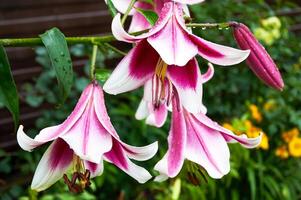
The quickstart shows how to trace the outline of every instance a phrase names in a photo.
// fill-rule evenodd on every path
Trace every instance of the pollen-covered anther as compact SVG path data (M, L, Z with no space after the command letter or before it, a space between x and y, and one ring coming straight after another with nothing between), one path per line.
M73 172L72 176L70 181L68 177L65 173L63 177L65 183L68 187L70 192L76 193L80 193L84 191L85 188L89 187L91 183L90 180L90 176L91 174L89 170L85 168L82 161L78 156L74 156L74 161Z
M166 74L168 65L161 59L159 59L156 66L155 73L152 80L152 99L154 107L154 109L160 108L158 107L168 101L169 96L168 92L166 92L166 84L171 81L166 77ZM169 85L167 86L168 88L169 86Z

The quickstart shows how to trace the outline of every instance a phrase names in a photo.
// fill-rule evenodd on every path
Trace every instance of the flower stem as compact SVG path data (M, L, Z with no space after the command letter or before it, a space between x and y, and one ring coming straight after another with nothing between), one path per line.
M97 55L98 49L98 45L93 45L92 57L91 60L90 73L90 77L92 81L95 80L95 68Z
M69 45L78 44L98 44L106 42L111 42L116 40L113 35L106 35L104 36L82 37L66 37L66 40ZM19 47L32 46L36 46L43 45L42 40L39 38L16 38L14 39L0 39L0 45L2 45L8 47Z
M230 23L226 22L222 23L190 23L186 24L187 27L198 28L220 28L218 29L229 28L231 26Z
M127 17L128 17L128 16L134 5L136 1L137 0L131 0L131 1L128 7L121 20L122 25L124 25L125 22Z

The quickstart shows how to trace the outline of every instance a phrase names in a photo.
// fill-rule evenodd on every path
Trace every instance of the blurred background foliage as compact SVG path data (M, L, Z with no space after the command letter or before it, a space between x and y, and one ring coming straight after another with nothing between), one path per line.
M263 141L258 149L248 150L236 144L230 144L231 158L231 172L220 180L211 179L201 167L187 161L180 174L177 178L161 183L150 181L142 186L111 164L106 163L103 175L92 180L92 186L85 192L77 195L69 193L67 186L61 181L49 189L38 194L28 188L31 177L47 145L30 153L21 150L14 153L0 152L0 173L11 176L17 168L19 173L24 174L30 178L25 185L17 182L1 191L1 199L5 200L18 199L65 200L82 199L86 200L101 199L170 199L174 200L225 199L241 200L248 199L279 199L290 200L301 199L301 137L298 132L301 128L301 47L300 36L288 31L290 25L301 21L301 17L292 17L278 16L276 12L289 10L298 7L291 1L276 1L272 5L262 0L245 1L235 0L209 0L202 4L191 6L193 22L214 22L237 21L247 24L275 60L282 73L285 84L284 90L279 92L267 87L258 79L244 63L231 67L222 67L216 66L214 79L204 85L204 103L207 107L209 116L237 134L246 133L249 137L253 137L263 132ZM155 164L165 153L167 149L167 136L169 128L169 122L159 129L147 125L142 121L135 120L134 115L142 95L142 89L136 91L116 96L106 95L106 102L112 122L123 140L133 145L145 145L158 139L160 147L155 159L142 163L153 175L157 175L152 169ZM34 83L29 83L22 86L22 91L26 91L26 102L33 107L37 107L46 101L54 106L58 103L55 75L44 48L36 48L37 62L43 66L44 70ZM72 93L65 104L58 108L45 111L42 117L36 121L36 128L28 131L34 136L42 128L62 122L68 115L73 108L83 88L89 83L88 74L89 62L85 67L85 74L76 75ZM194 32L208 40L235 47L235 43L230 29L195 29ZM108 76L110 70L115 66L108 66L106 60L116 58L121 56L101 47L97 62L97 76L101 84ZM70 50L73 57L83 57L91 55L91 48L81 45L73 46ZM202 72L207 71L206 62L198 57Z

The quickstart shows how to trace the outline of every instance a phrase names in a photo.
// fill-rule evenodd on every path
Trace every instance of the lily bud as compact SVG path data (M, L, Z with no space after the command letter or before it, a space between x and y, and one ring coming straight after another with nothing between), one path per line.
M255 37L247 26L241 23L231 22L230 24L234 30L234 36L237 43L242 50L246 50L248 49L251 51L249 56L247 59L247 63L251 69L256 75L259 78L267 85L279 90L283 90L284 84L281 75L275 63L271 57L265 49L259 42Z

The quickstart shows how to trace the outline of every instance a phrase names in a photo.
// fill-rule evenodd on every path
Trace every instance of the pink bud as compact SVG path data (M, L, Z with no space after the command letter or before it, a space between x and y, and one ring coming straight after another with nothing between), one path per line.
M284 85L281 75L275 63L263 46L259 42L255 37L247 26L241 23L231 22L230 24L234 29L234 36L238 44L241 49L245 50L249 49L251 51L249 56L247 59L247 63L251 69L256 75L258 77L265 83L270 86L276 89L281 90L283 89Z

